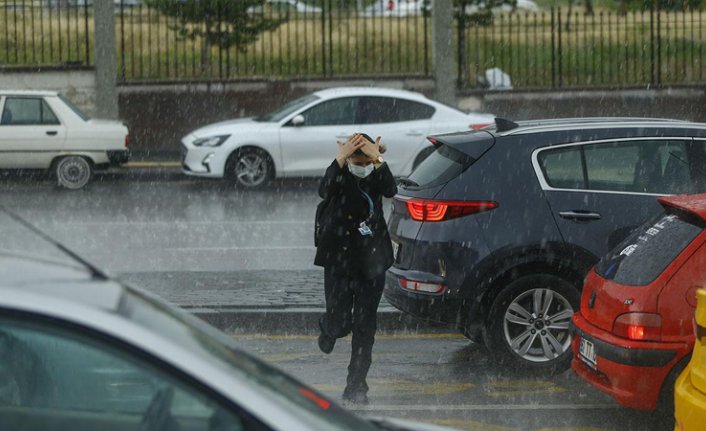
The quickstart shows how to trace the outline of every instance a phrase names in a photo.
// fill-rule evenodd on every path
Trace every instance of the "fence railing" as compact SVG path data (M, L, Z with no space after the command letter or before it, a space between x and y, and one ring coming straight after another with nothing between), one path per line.
M374 7L357 10L340 0L317 0L298 11L294 8L276 8L274 2L249 13L282 23L274 30L262 32L254 43L244 46L225 46L216 40L209 43L208 31L217 33L230 28L229 22L220 18L228 15L233 3L226 1L213 2L218 8L211 12L211 23L192 23L182 26L176 16L161 15L151 8L142 6L119 8L117 29L119 49L119 81L167 80L227 80L247 78L306 78L392 74L399 75L430 75L430 17L420 13L399 15ZM188 37L194 30L199 29L200 37Z
M306 7L283 8L271 1L249 13L282 22L276 28L262 32L254 42L237 45L218 43L217 39L230 31L227 9L216 10L206 22L188 22L182 26L182 16L169 16L139 0L116 0L117 75L120 82L189 81L223 81L258 78L279 79L398 76L431 76L431 19L421 8L398 11L386 11L385 1L372 1L309 0ZM487 70L497 68L508 74L515 89L537 89L603 87L613 88L701 84L705 82L706 17L702 11L641 11L622 14L604 11L590 15L554 9L537 13L514 12L495 15L491 21L481 25L464 15L457 14L454 23L459 86L466 89L483 88L493 84L484 78ZM0 0L0 66L62 66L91 65L93 60L93 9L91 0ZM236 0L216 1L223 8L232 7Z
M88 7L88 1L46 0L0 0L0 66L64 66L91 65L93 53L93 27L92 8Z
M673 12L659 11L641 11L622 14L612 12L599 12L593 15L570 13L557 9L546 13L530 14L520 13L496 16L491 26L468 26L462 34L459 45L459 79L463 86L473 87L487 69L497 67L509 74L514 88L623 87L700 84L704 82L706 16L700 11Z

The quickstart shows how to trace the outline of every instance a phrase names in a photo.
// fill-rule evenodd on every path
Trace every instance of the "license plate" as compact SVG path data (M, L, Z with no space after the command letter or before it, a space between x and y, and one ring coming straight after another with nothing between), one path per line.
M581 337L579 345L579 357L586 363L590 366L594 368L598 365L597 364L595 349L593 342L592 342Z
M392 245L393 257L396 262L397 258L397 257L399 249L399 244L394 241L391 241Z

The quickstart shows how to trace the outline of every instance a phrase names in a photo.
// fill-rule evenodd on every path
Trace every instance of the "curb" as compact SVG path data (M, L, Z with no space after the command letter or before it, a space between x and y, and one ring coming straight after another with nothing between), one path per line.
M214 309L196 308L192 309L184 308L189 312L224 332L231 333L252 333L302 335L310 335L319 334L318 320L325 310L320 308L256 309ZM380 307L377 314L377 324L378 332L413 332L418 333L449 332L450 328L446 325L442 325L423 321L403 313L391 307Z

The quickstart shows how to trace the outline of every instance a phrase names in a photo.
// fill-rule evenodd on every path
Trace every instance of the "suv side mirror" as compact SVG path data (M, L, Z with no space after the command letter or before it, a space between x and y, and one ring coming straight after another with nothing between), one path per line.
M297 115L291 119L291 124L296 127L301 126L305 123L305 119L303 115Z

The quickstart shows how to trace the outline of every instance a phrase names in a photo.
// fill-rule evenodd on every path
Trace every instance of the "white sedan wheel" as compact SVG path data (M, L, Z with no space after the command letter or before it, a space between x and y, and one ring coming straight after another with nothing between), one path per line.
M56 163L55 172L59 186L74 190L83 188L90 180L93 172L91 164L87 159L79 156L69 156L61 159Z

